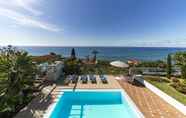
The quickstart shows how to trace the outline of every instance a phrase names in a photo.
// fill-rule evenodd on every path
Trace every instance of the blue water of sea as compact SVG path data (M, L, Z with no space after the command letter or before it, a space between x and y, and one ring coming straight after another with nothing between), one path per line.
M186 48L175 48L157 47L74 47L77 55L78 57L83 58L89 56L93 56L91 52L95 49L100 53L96 54L99 59L118 60L139 59L137 60L161 60L166 58L167 54L172 53L174 53L178 51L186 51ZM18 47L27 51L32 55L37 55L35 56L47 54L51 52L54 52L63 56L66 57L70 56L71 50L73 47L20 47Z

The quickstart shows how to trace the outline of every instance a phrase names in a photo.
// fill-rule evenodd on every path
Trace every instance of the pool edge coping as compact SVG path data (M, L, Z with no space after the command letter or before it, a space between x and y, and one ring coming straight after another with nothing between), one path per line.
M50 117L58 102L63 94L63 92L72 91L89 91L94 92L92 91L101 92L106 91L111 92L109 91L113 91L117 92L115 91L120 91L123 97L125 97L127 101L129 104L130 106L131 104L132 111L133 109L135 113L136 111L136 115L140 118L145 118L143 114L136 105L124 89L75 89L77 90L69 89L63 89L57 97L57 98L54 103L51 103L45 112L43 116L43 118L50 118Z

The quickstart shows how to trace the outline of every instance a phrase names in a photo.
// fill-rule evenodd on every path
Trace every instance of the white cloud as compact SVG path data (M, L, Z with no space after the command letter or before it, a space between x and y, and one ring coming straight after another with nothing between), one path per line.
M0 6L6 7L7 9L7 7L12 9L15 8L21 8L33 14L34 15L38 16L43 14L43 12L39 10L34 8L34 6L38 6L41 1L42 0L3 0L5 1L0 1Z
M3 16L4 16L14 21L15 21L15 23L23 26L27 26L31 27L40 28L45 30L57 32L61 30L60 29L54 25L48 23L33 19L33 18L17 12L9 9L4 8L0 8L0 15Z
M57 32L60 31L60 28L50 23L45 22L37 19L39 19L38 17L44 14L43 12L34 8L36 6L40 6L42 0L0 0L0 16L4 16L12 20L18 25L30 27L40 28L45 30ZM30 16L23 14L27 12L30 13ZM42 17L44 17L43 15ZM13 25L15 25L14 23Z
M40 0L16 0L18 5L21 7L22 7L26 10L34 14L35 15L39 15L44 14L42 12L33 8L32 5L33 5L39 1Z

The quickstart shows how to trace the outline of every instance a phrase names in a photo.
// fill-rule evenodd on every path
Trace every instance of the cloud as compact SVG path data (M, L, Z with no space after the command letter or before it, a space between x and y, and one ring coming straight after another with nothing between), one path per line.
M42 0L3 0L5 1L0 1L0 6L11 8L21 8L33 14L34 15L38 16L43 14L43 12L34 8L34 6L38 6L41 1Z
M17 5L20 5L18 6L22 7L26 10L34 14L35 15L40 15L44 13L40 11L33 8L32 5L33 5L38 2L35 2L40 0L16 0L17 2L16 1Z
M12 20L18 25L30 27L38 28L50 31L57 32L61 31L61 29L54 25L50 23L45 22L37 19L39 19L38 17L44 14L43 12L39 10L34 8L36 6L40 6L40 4L42 0L0 0L0 16L4 16ZM26 12L30 13L30 16L23 14ZM44 17L43 15L42 17ZM13 25L15 25L14 23Z
M14 21L16 22L14 23L24 26L39 28L46 30L55 32L59 32L60 30L61 29L55 26L55 25L40 21L41 20L36 20L31 17L25 15L15 11L8 9L4 8L0 8L0 15L3 16L4 16Z

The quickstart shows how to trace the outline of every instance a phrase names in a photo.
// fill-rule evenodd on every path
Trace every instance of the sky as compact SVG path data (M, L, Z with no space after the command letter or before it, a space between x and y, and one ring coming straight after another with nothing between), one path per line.
M0 0L0 45L13 45L36 46L126 46L149 47L186 47L186 0Z

